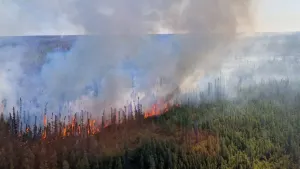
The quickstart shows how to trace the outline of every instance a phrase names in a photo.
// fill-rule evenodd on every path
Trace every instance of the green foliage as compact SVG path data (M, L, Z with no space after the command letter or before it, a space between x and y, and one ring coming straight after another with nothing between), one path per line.
M179 107L170 108L169 112L153 119L153 123L161 128L165 129L167 136L173 134L174 139L165 139L160 137L154 138L143 139L136 148L131 149L126 146L119 154L108 155L100 151L106 145L91 145L84 140L77 140L75 145L71 145L64 141L56 147L48 145L42 142L21 142L13 137L7 137L9 126L2 117L0 120L0 135L2 136L0 142L0 168L22 168L26 169L49 168L53 169L58 168L68 169L72 168L77 169L98 169L102 168L113 169L195 169L201 168L214 169L260 169L287 168L296 169L300 164L300 119L300 95L296 92L283 88L285 90L277 90L278 86L282 89L280 82L278 84L255 86L239 93L239 99L232 101L220 100L213 102L206 102L193 106L183 105ZM199 141L195 142L189 140L192 134L199 135ZM176 137L183 137L184 139L179 139ZM260 92L265 90L269 92Z

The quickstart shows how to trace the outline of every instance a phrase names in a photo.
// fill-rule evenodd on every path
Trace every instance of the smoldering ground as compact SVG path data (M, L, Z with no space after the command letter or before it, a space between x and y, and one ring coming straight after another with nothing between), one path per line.
M217 68L225 57L222 52L228 44L234 42L241 28L251 27L249 8L251 4L250 0L239 1L235 0L157 0L150 1L146 0L138 1L129 0L98 1L94 0L89 2L73 0L67 1L36 1L22 2L4 1L2 7L12 8L10 10L0 10L6 16L18 16L17 19L1 18L0 23L4 24L0 29L0 33L6 35L14 35L22 33L36 34L49 32L63 34L68 31L92 36L79 38L68 53L57 53L49 55L41 55L26 45L4 50L8 51L12 50L16 53L9 58L6 53L1 52L2 81L1 92L2 99L7 99L13 106L18 97L22 97L24 101L28 100L28 109L41 109L47 102L50 109L55 109L63 103L79 101L82 106L91 112L98 113L101 109L113 106L122 106L131 100L132 75L122 70L124 62L128 62L138 71L143 73L136 80L137 85L134 90L140 97L142 103L147 104L158 78L166 79L163 91L157 94L162 97L178 88L187 88L200 79L203 73ZM156 33L160 28L169 29L175 34L179 34L175 40L168 43L155 44L149 33ZM101 92L96 98L85 93L86 86L94 82ZM42 59L37 74L27 74L28 64L34 62L42 57L46 59ZM39 14L26 12L38 8ZM175 43L177 47L176 52L173 52ZM16 25L22 25L17 30ZM23 83L17 83L21 78ZM81 100L82 96L88 99ZM5 67L10 67L9 71Z

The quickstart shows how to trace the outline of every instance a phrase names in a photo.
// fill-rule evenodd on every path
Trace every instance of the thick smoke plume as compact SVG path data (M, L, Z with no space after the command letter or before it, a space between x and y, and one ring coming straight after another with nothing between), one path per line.
M2 35L44 34L62 34L66 33L92 35L92 36L79 37L68 53L62 53L46 54L42 56L35 50L22 45L14 48L1 48L0 52L1 76L0 96L12 104L19 97L29 101L27 108L42 110L43 106L39 106L48 103L49 108L55 109L63 103L73 102L79 110L84 108L94 113L101 113L102 109L114 106L120 107L127 103L132 96L132 74L124 71L124 62L129 63L137 71L142 73L136 80L135 93L140 96L141 102L148 104L155 89L157 96L163 97L177 90L182 91L186 88L193 87L205 72L212 70L220 65L225 56L224 52L227 46L233 42L244 28L249 26L249 14L250 0L141 0L137 1L131 0L84 1L74 0L61 1L55 0L49 1L37 0L35 1L4 1L0 8L1 17L0 21L1 25L0 31ZM168 43L153 44L153 37L148 35L158 32L163 29L172 30L176 37L172 44ZM90 83L100 89L100 96L92 96L83 92ZM28 73L31 63L40 62L39 74ZM156 89L157 80L161 80L161 85Z

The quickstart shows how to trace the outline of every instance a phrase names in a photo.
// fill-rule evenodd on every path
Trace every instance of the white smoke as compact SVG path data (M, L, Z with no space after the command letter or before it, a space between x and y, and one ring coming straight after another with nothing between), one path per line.
M0 79L3 83L0 88L1 97L12 101L21 96L26 99L37 98L37 104L42 105L48 102L53 109L64 102L79 102L87 107L89 111L96 113L101 109L113 106L120 106L130 99L132 83L132 78L130 74L122 72L123 61L130 61L137 69L142 71L143 75L137 80L139 85L134 90L142 95L149 97L158 78L165 78L169 83L164 89L163 95L172 92L178 87L187 88L201 77L202 73L218 67L225 56L221 55L223 49L235 39L241 26L245 27L245 22L249 19L248 10L250 1L224 0L142 0L138 1L130 0L84 1L74 0L60 1L56 0L50 1L43 0L21 1L12 1L4 0L0 8L1 22L0 34L7 36L11 35L64 34L74 34L97 35L79 38L67 54L44 57L28 48L23 52L24 46L8 49L16 52L12 58L5 52L1 52L2 75ZM174 48L173 44L153 44L153 38L146 35L163 30L171 30L178 33L187 33L177 37L176 43L179 47L178 52L173 53ZM102 92L98 98L89 97L83 92L87 85L91 83L96 81ZM43 57L40 73L36 75L27 75L25 69L30 69L28 64L35 61ZM21 84L16 83L21 79L25 82ZM10 72L5 67L10 67Z

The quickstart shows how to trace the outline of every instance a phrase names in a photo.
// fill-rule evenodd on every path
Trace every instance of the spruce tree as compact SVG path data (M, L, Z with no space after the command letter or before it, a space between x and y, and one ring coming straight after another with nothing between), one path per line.
M16 136L17 136L17 123L15 109L13 106L13 117L12 121L13 135Z

